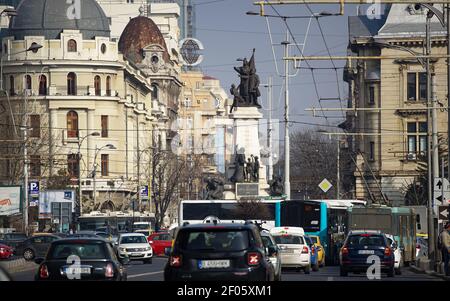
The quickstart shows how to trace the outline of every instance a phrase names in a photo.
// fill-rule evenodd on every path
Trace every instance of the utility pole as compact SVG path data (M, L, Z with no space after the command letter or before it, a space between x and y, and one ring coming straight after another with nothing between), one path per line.
M339 201L340 197L340 139L338 136L337 143L337 175L336 192L336 196Z
M289 200L290 198L290 151L289 128L289 61L285 59L285 73L284 77L285 83L285 144L285 166L284 175L285 181L284 183L286 199ZM290 43L289 38L289 33L287 30L286 36L286 40L280 44L284 45L284 56L289 58L289 47Z
M447 121L448 129L448 150L450 150L450 58L449 56L447 59L447 93L448 111L447 109L448 117L448 123ZM446 22L447 28L447 55L449 55L450 56L450 5L449 3L446 7L447 18ZM448 151L447 170L447 175L450 180L450 151ZM444 174L441 176L444 177Z
M273 179L273 168L272 137L272 133L273 129L272 124L272 91L273 85L272 81L273 79L271 75L268 80L268 84L264 86L268 87L268 111L269 111L268 115L267 138L267 144L269 151L268 165L267 176L267 180L269 181Z
M428 166L428 258L430 262L430 267L434 267L435 244L434 233L434 219L433 215L434 211L433 204L433 196L434 198L433 190L433 186L434 181L433 176L433 160L432 155L434 146L432 143L433 138L432 131L432 127L433 127L431 107L432 103L432 92L430 63L430 59L428 56L426 59L427 87L427 124L428 144L427 148ZM428 12L426 20L426 55L429 56L431 52L431 22L430 13Z
M24 98L25 102L24 104L25 114L23 122L23 126L24 152L23 150L24 156L24 197L23 216L24 228L24 232L28 234L28 169L27 138L28 134L27 123L27 95L25 95Z

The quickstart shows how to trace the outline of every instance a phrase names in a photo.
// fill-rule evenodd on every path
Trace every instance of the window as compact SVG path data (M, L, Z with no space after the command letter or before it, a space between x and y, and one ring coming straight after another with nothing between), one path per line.
M68 138L78 138L78 115L75 111L71 111L67 113L67 134Z
M108 137L108 116L106 115L102 115L101 118L101 137Z
M24 82L25 80L25 89L27 90L31 90L32 88L32 79L30 75L25 75Z
M151 87L152 85L152 90L151 97L152 95L152 100L158 100L159 93L158 86L157 84L152 84Z
M45 75L40 75L39 80L39 95L47 95L47 79Z
M75 40L71 39L70 39L67 44L68 53L69 52L77 52L77 42Z
M97 96L101 96L101 80L100 76L96 75L98 76L95 76L94 81L95 95Z
M426 101L427 99L427 74L424 72L415 72L413 73L408 73L407 76L407 99L410 101L417 101L415 100Z
M375 160L375 142L371 141L369 147L369 160L371 160L371 161Z
M369 86L369 93L368 100L369 104L375 104L375 87L373 86Z
M29 116L29 125L31 128L30 133L30 137L35 138L40 138L40 115L34 114L30 115Z
M72 72L70 72L67 76L67 94L70 95L75 95L77 94L76 87L76 74Z
M10 95L12 96L16 94L15 91L15 81L14 76L11 75L10 78Z
M106 81L106 94L107 96L111 96L111 77L109 76L107 76Z
M101 50L102 54L105 54L107 49L106 44L103 43L101 46Z
M107 154L102 154L101 157L101 175L104 176L108 176L109 174L109 155Z
M410 157L415 159L416 155L424 156L427 151L427 122L407 122L407 134L408 132L407 140L408 154Z
M30 176L35 177L40 177L41 175L41 167L40 156L38 155L31 155L30 158Z
M75 177L78 178L79 168L79 166L76 154L69 154L67 158L68 166L68 172L70 177L73 178Z

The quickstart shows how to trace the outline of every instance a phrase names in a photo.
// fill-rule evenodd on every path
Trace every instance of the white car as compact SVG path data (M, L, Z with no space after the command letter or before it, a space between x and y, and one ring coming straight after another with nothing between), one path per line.
M399 247L397 242L395 241L394 236L390 234L386 234L386 236L388 239L390 246L394 252L394 258L395 262L394 267L396 275L401 275L401 268L403 265L401 248Z
M152 263L153 252L152 248L148 242L147 238L144 234L138 233L129 233L125 234L121 234L118 239L117 244L116 242L118 256L121 258L127 257L131 260L139 260L145 263Z
M282 267L291 268L297 268L305 270L305 274L309 274L311 269L310 249L307 244L304 238L304 232L303 228L295 227L275 227L270 230L270 233L279 247L281 255L281 261Z

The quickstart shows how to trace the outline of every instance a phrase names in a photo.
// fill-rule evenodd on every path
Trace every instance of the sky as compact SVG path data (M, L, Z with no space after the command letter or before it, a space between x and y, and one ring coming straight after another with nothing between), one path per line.
M232 83L239 84L239 79L233 67L241 64L237 59L251 56L252 48L256 49L256 67L262 83L267 83L269 75L273 77L273 118L284 119L284 107L283 80L277 73L273 53L275 52L279 72L284 73L283 48L280 43L286 39L286 27L281 18L268 18L273 44L277 44L272 47L265 17L245 15L247 11L259 11L259 7L255 6L251 0L193 0L196 5L196 29L197 37L204 45L204 60L200 66L203 72L220 80L223 87L228 93ZM323 107L340 108L339 98L343 107L346 107L348 86L343 80L343 68L345 61L326 61L310 61L309 66L302 62L301 67L334 67L338 69L317 69L313 71L316 85L313 84L312 72L308 69L290 69L290 74L297 75L290 78L289 90L290 96L290 120L296 123L291 124L291 128L298 129L312 126L300 123L324 124L333 126L343 121L343 111L325 113L327 120L320 111L313 117L311 113L304 110L313 107L320 108L318 98L334 98L334 100L321 100ZM308 33L309 18L287 20L290 30L299 46L290 46L290 55L299 55L304 43L304 55L328 55L327 47L332 55L345 55L348 42L348 34L347 19L349 15L356 15L356 5L345 5L345 16L335 16L319 18L320 28L315 18L311 21ZM279 14L285 16L308 16L312 14L305 5L281 5L275 7ZM335 13L339 12L339 5L318 5L310 4L309 8L315 13L325 11ZM260 87L262 95L260 101L263 105L263 112L267 117L267 88ZM266 14L278 15L271 7L266 6Z

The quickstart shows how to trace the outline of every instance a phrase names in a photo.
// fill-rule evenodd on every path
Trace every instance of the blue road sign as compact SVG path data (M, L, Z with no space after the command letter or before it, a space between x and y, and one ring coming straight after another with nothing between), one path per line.
M141 192L141 197L148 198L148 185L144 185L146 186L142 186L141 189L140 194Z
M39 181L30 181L29 184L29 192L30 196L39 196Z

